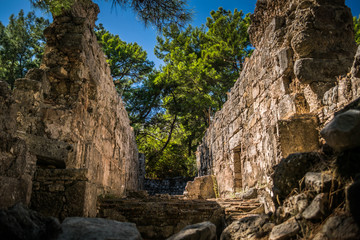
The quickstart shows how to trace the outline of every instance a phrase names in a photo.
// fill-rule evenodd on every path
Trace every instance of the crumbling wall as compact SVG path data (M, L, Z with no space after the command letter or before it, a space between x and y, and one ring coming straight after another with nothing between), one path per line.
M98 43L93 30L99 9L97 5L89 1L78 1L70 10L58 16L54 16L54 21L44 32L47 44L40 69L34 69L29 71L24 79L16 80L13 96L15 101L16 114L17 136L26 142L32 154L36 156L38 170L34 177L34 189L31 207L37 210L45 212L53 211L62 217L74 215L96 216L96 197L105 194L124 196L127 190L138 190L138 152L134 136L127 113L121 99L117 93L104 55ZM70 198L77 198L77 209L73 210L66 202L73 202ZM59 198L61 203L53 205Z
M223 196L252 186L271 185L272 167L278 163L280 159L291 153L313 151L319 148L318 126L323 123L324 117L319 114L326 104L323 99L326 94L338 84L337 78L348 73L353 61L356 48L353 38L353 25L350 9L346 7L343 0L333 0L329 1L317 0L268 1L258 0L252 19L252 24L249 30L250 38L255 49L253 54L246 64L221 111L217 112L197 152L197 163L200 175L215 175L218 183L219 193ZM325 115L331 116L328 111Z
M5 82L0 81L0 159L0 209L8 207L20 202L24 204L29 204L32 188L32 180L35 170L36 157L30 153L29 148L24 141L14 136L16 131L16 121L15 123L16 110L14 107L14 99L11 94L11 91Z

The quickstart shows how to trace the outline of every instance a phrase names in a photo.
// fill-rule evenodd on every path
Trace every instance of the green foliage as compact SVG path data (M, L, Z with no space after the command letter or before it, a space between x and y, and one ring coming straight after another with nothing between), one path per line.
M22 9L17 16L11 15L7 26L4 26L0 21L0 79L5 80L13 87L14 81L18 78L22 78L29 69L39 67L45 44L43 34L43 30L48 26L49 22L43 18L39 18L35 16L34 12L29 12L26 17Z
M356 45L360 45L360 15L358 18L354 17L353 16L354 26L355 42L358 44Z
M249 16L244 17L242 12L236 10L232 13L219 7L218 11L212 11L205 26L197 27L190 26L182 30L175 24L163 29L162 37L158 37L158 43L154 53L166 63L159 72L154 71L141 81L140 85L129 89L130 95L125 101L136 133L139 150L145 154L147 159L147 177L153 177L194 176L196 172L195 161L195 150L209 124L213 113L221 108L227 97L227 93L237 79L242 68L243 61L251 54L252 50L250 46L247 30L250 23Z
M167 114L174 116L178 116L178 124L185 130L181 142L186 148L186 152L189 157L194 155L197 146L201 140L206 129L209 125L213 113L219 110L227 99L227 93L234 84L242 68L243 62L252 52L247 31L250 22L248 14L244 19L242 12L235 10L234 13L220 8L216 11L211 11L211 17L207 19L206 26L198 27L194 27L190 26L182 31L175 25L173 25L163 30L163 37L158 37L158 44L155 50L156 55L164 61L166 65L162 68L161 72L156 80L159 85L163 86L163 91L162 102Z
M187 152L187 148L183 143L183 138L187 133L180 124L176 123L173 126L174 120L174 116L160 113L153 117L151 122L137 135L137 140L139 147L139 151L145 153L147 158L146 171L147 177L154 178L161 178L181 176L194 176L196 172L195 156L189 156ZM164 147L169 138L169 132L172 131L171 139L164 149Z
M34 7L48 11L55 15L59 15L63 10L67 10L71 8L71 7L75 2L75 0L30 0L31 3Z
M129 91L132 85L144 79L153 69L154 63L147 59L147 53L136 43L127 43L121 40L118 35L114 35L105 29L101 23L100 25L95 28L95 33L101 46L103 51L107 57L107 61L110 67L112 75L114 79L116 87L121 94L130 94ZM126 96L127 98L130 96Z
M171 24L176 24L182 26L191 19L192 13L187 7L187 0L112 0L112 5L114 6L118 5L125 8L129 8L138 14L138 16L146 25L150 24L156 26L160 30L163 26L167 26ZM79 0L30 0L31 4L35 7L48 11L49 11L55 15L59 15L62 11L70 9L74 2ZM84 1L91 1L89 0L81 0ZM107 2L108 0L104 0Z

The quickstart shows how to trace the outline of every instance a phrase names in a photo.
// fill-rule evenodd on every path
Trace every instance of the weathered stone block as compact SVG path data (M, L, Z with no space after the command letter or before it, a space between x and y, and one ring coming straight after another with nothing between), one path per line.
M294 236L300 231L300 227L295 218L292 218L287 221L281 224L274 227L271 232L269 238L269 240L276 240L289 239Z
M316 191L317 193L324 192L329 192L331 187L332 182L333 183L336 184L336 183L332 176L328 174L319 172L307 172L305 176L305 185L307 189Z
M355 148L360 146L360 110L353 109L337 115L330 123L326 125L324 129L321 130L320 134L332 148L338 151L343 151L347 149Z
M277 212L278 214L281 219L287 219L288 217L292 217L297 215L297 214L301 213L308 207L309 203L309 197L308 195L304 193L300 193L300 194L295 195L285 199L285 200L281 208L277 209L279 210L280 209L281 210Z
M191 199L204 199L215 198L216 196L215 191L214 176L204 176L200 177L196 177L193 181L187 183L184 194L185 196Z
M345 69L339 60L335 59L321 59L307 58L303 58L296 61L294 67L294 71L295 75L301 82L305 84L309 84L313 82L335 82L337 76L343 75L347 73L347 69Z
M65 168L70 155L74 155L74 151L75 147L63 141L55 140L33 135L19 133L18 136L26 142L29 147L32 154L36 155L37 159L37 165L47 166L53 166L57 168Z
M203 222L196 224L190 225L182 229L181 231L167 239L168 240L215 240L217 239L216 232L216 226L210 222Z
M286 157L290 154L294 153L315 151L319 149L318 124L318 118L313 115L296 115L288 120L280 120L278 123L280 144L282 152L282 156Z
M328 202L329 198L328 194L324 193L320 193L322 194L318 194L311 203L305 210L302 214L303 217L308 220L319 220L324 217L326 216L328 209Z
M271 231L271 228L266 227L269 221L269 217L266 215L254 215L256 216L251 216L243 218L232 223L225 229L221 235L220 240L246 239L255 239L260 238L264 236L269 232Z

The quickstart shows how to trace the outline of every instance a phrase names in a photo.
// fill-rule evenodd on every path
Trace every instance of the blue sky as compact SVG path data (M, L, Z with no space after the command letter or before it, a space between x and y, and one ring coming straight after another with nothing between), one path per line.
M98 17L98 23L103 23L106 29L108 29L111 33L119 35L121 39L127 42L136 42L148 52L149 59L155 62L157 66L162 63L154 55L153 51L156 41L157 31L151 27L145 28L143 24L137 19L135 14L130 10L125 10L121 8L115 9L111 7L111 0L107 2L103 0L92 0L99 5L101 11ZM253 12L255 8L256 0L188 0L189 8L193 10L194 14L192 25L199 26L206 22L206 18L210 15L210 11L218 9L218 6L228 10L241 9L244 13ZM0 21L6 25L8 21L8 17L12 14L17 14L22 8L26 12L31 11L30 2L29 0L0 0L1 5L0 12ZM350 7L354 16L360 16L360 0L346 0L346 4ZM51 17L41 12L37 11L37 16Z

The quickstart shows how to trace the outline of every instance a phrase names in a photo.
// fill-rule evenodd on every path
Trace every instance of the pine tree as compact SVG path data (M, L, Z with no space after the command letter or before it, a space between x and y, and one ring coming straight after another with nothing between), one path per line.
M7 81L12 87L16 79L24 77L26 73L29 69L39 67L45 44L45 40L43 36L43 31L49 24L49 22L43 18L39 18L35 16L34 12L29 12L26 17L22 9L17 16L11 15L7 26L4 26L0 21L0 79Z

